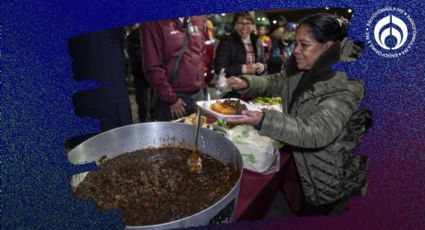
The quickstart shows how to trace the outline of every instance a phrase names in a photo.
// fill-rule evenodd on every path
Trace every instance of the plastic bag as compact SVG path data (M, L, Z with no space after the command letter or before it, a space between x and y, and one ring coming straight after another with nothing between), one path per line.
M232 88L227 84L227 80L224 67L222 68L218 76L218 78L215 86L216 88L217 89L213 92L213 96L215 99L219 99L223 97L227 93L232 91Z
M235 145L241 153L243 160L243 168L265 175L279 171L280 154L279 153L279 142L276 141L268 137L259 135L257 131L251 126L243 125L239 125L230 130L227 135L228 139Z

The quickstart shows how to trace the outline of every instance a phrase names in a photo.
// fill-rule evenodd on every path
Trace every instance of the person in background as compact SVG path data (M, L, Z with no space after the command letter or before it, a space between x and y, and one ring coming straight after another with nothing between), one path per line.
M207 18L207 31L205 34L205 47L206 51L205 66L204 71L205 79L205 83L208 84L213 79L214 75L213 65L215 53L215 44L214 27L212 22L208 16Z
M261 39L264 51L264 58L265 62L267 62L270 56L270 54L272 47L272 42L271 38L267 35L268 31L268 30L267 26L263 24L259 24L257 27L257 31L258 35L260 38Z
M285 21L281 20L278 20L276 24L272 28L272 33L271 31L270 36L272 40L276 40L280 39L283 35L284 29L285 23L286 25L286 19Z
M127 40L128 53L130 58L130 67L131 73L134 77L135 97L138 109L137 111L139 120L139 122L144 122L151 121L152 119L151 111L153 95L152 94L152 89L149 84L145 78L142 67L141 41L140 38L141 24L135 24L130 30Z
M72 65L73 77L77 82L89 80L93 80L101 84L99 88L90 89L77 92L73 95L73 101L76 115L83 118L88 117L100 120L100 128L102 132L118 127L131 124L133 123L129 98L125 84L123 43L124 44L124 28L113 28L115 29L104 30L70 38L69 41L69 50L72 61ZM66 141L67 148L72 148L97 133L93 133L72 138Z
M353 43L347 40L347 28L340 25L335 16L328 14L315 14L302 19L297 27L295 41L295 48L285 71L259 78L253 76L231 77L226 80L233 89L243 94L263 96L281 96L283 100L283 113L274 110L254 111L243 111L244 118L230 118L226 121L236 124L245 124L254 126L260 134L280 141L293 150L292 155L295 165L294 169L300 186L299 193L285 194L293 212L301 216L329 215L336 205L345 204L350 196L365 194L367 189L365 174L368 164L368 160L366 156L352 154L352 150L357 146L366 130L371 127L371 113L359 107L365 95L365 86L362 80L349 80L345 73L332 70L332 66L337 62L351 60L353 54L357 55L358 51Z
M297 26L296 23L290 22L284 25L284 30L281 37L272 41L271 56L268 63L269 69L269 74L276 73L286 68L287 61L292 53L294 48L295 31Z
M261 75L267 72L267 67L264 58L264 51L262 43L258 36L253 33L255 19L249 12L243 12L241 13L236 13L233 18L233 22L234 32L229 36L221 40L218 45L215 58L215 72L219 74L222 69L224 69L226 76L238 76L244 74L250 74ZM239 94L235 92L231 92L225 96L230 97L240 98Z
M154 119L158 121L168 121L188 115L192 113L196 112L196 101L204 100L204 93L205 79L204 75L205 59L205 38L204 34L207 30L207 22L205 16L192 16L192 17L172 19L146 23L142 27L141 32L142 50L143 68L145 77L158 96L158 100L154 106Z
M284 65L285 66L281 68L285 70L287 62L293 51L295 46L295 32L297 27L296 23L290 22L285 25L285 30L282 37L281 42L281 50L282 50L281 54L282 65Z

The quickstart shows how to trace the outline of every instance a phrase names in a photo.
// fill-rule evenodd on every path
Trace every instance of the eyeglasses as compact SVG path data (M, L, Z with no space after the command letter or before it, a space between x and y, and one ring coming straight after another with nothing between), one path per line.
M244 22L246 23L240 22L235 23L240 26L251 26L254 24L251 22Z

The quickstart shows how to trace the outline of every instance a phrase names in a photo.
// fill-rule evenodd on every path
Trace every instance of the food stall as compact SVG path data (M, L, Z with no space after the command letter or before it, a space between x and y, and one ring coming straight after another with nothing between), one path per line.
M199 152L202 153L203 170L207 171L209 165L207 157L213 158L226 167L210 174L220 176L212 180L221 183L211 185L209 190L199 190L199 187L208 188L209 184L200 186L201 182L195 182L198 175L178 172L172 164L165 165L162 169L154 169L162 162L165 157L156 157L160 153L155 153L147 159L139 160L154 167L136 171L134 179L120 178L117 190L123 190L123 180L134 181L126 188L137 195L121 194L115 194L111 195L101 192L96 196L92 190L101 191L105 189L104 185L92 186L98 178L93 179L99 172L87 172L75 175L72 179L71 184L77 196L84 199L95 199L98 206L101 210L109 210L120 209L123 213L123 220L129 229L144 229L177 228L204 225L218 223L230 223L236 221L261 219L269 208L275 195L281 186L285 169L290 162L289 154L284 154L282 146L275 146L276 143L259 136L253 136L246 139L241 139L240 133L254 135L258 135L254 129L241 126L233 127L222 119L232 115L215 114L210 108L213 103L221 101L212 100L198 103L204 115L200 119L201 123ZM129 154L142 150L148 150L152 152L152 148L169 147L187 149L191 150L194 144L196 113L172 122L157 122L128 125L105 132L87 140L68 153L69 161L74 164L83 164L96 161L101 170L107 168L108 163ZM263 150L262 143L272 147L272 151L267 150L264 154L272 154L273 159L265 160L257 155L245 154L247 145L259 145ZM265 105L260 103L237 101L254 110L264 106L274 106L281 101L276 99L270 100L264 98L260 100L271 104ZM140 166L132 163L139 161L133 158L123 163L124 171L116 171L108 174L126 174L130 178L132 173L126 173ZM186 195L185 200L177 202L176 197L183 197L186 190L193 192ZM185 213L179 213L180 207L185 205L191 209ZM170 211L170 216L160 216L155 213L157 209L162 213ZM219 194L213 201L207 201L212 194ZM221 190L226 180L230 180L226 190ZM138 203L141 199L149 197L150 203L144 202ZM170 201L164 201L163 196L175 197ZM137 221L141 218L151 218L150 222ZM106 177L102 183L112 181L111 177ZM172 187L182 181L187 181L184 185ZM152 176L151 171L159 170L157 174ZM131 187L140 187L138 191L133 191ZM150 213L150 216L138 215L141 213ZM230 171L228 176L220 173ZM187 190L188 183L194 186ZM169 175L161 179L158 175ZM171 196L166 192L174 194L179 196ZM251 164L258 161L263 164ZM201 205L192 210L196 204ZM107 190L114 190L109 186ZM112 196L109 200L105 196ZM131 208L132 214L128 213Z
M235 221L250 220L258 220L263 218L273 201L276 194L280 189L284 190L286 194L290 194L294 200L302 198L298 196L301 188L298 183L295 167L292 157L289 153L290 150L279 143L274 142L277 151L276 162L265 162L270 159L261 158L257 155L255 160L260 160L264 161L263 167L248 167L252 160L252 155L244 154L244 150L243 145L259 146L265 150L266 146L260 146L268 141L261 138L265 137L257 136L252 137L253 140L248 139L240 144L240 140L232 138L234 129L239 133L254 132L247 127L233 126L225 121L226 118L239 116L237 115L224 115L212 110L211 107L217 101L222 102L227 99L221 99L219 100L210 100L197 103L206 113L205 126L225 136L235 144L241 152L244 163L244 167L242 175L240 192L235 217ZM240 101L245 104L249 110L272 109L281 111L282 98L278 97L258 97L248 102ZM186 122L190 123L194 119L188 119ZM289 203L291 208L297 208L291 206L293 204ZM265 164L267 168L263 168Z

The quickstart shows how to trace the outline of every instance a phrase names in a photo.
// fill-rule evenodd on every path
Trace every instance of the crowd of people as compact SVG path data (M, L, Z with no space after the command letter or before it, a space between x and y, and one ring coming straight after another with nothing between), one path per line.
M169 121L195 112L195 101L206 98L207 86L213 79L214 74L223 71L227 77L251 74L259 76L278 72L283 69L294 47L294 38L296 23L292 22L280 23L274 27L272 32L265 24L256 24L254 12L241 12L233 15L232 26L232 32L226 36L217 36L210 16L194 16L186 18L179 18L146 23L133 28L128 38L131 72L134 78L139 121ZM240 98L244 96L235 91L227 94L226 97ZM135 35L139 32L139 40Z
M360 80L351 80L343 73L332 71L332 65L339 61L355 60L361 53L361 48L347 39L348 31L347 22L329 14L317 14L304 18L298 23L289 22L281 24L269 34L266 25L256 25L254 16L249 12L235 13L232 21L233 31L230 35L221 38L215 46L215 52L207 53L204 33L208 33L208 18L204 16L166 20L144 24L141 29L141 37L144 77L158 95L158 100L154 105L153 119L160 121L177 119L195 112L197 100L205 100L205 69L213 69L217 73L224 71L228 83L233 90L225 97L281 96L284 100L282 113L274 110L256 111L243 111L244 118L227 119L230 123L252 125L262 134L284 143L292 148L295 174L299 176L295 179L301 188L299 194L288 194L287 199L296 214L301 216L328 215L335 206L347 202L348 197L366 193L365 172L367 165L367 158L363 156L354 156L351 152L370 125L371 112L359 108L365 93L364 83Z
M129 37L130 41L131 72L134 76L140 121L170 121L196 112L196 102L206 99L206 87L210 80L213 72L217 73L224 71L228 84L233 90L226 97L282 96L283 100L282 112L273 110L255 111L243 111L245 117L227 120L231 123L253 125L261 135L267 136L279 141L290 147L296 167L297 180L301 187L301 194L287 197L294 213L301 216L328 215L331 209L351 196L366 193L365 172L367 165L367 157L352 155L352 151L371 124L371 113L360 106L365 94L365 87L363 81L349 79L345 73L334 71L331 66L339 61L353 61L362 53L362 49L347 38L348 24L334 15L326 14L316 14L308 16L297 23L289 22L279 24L272 32L264 25L256 25L254 15L250 12L235 13L232 22L233 32L217 41L214 37L213 27L208 16L193 16L150 22L133 27ZM114 113L128 124L127 113ZM109 102L117 104L121 100L115 99ZM109 87L116 87L120 84L115 83ZM111 128L121 124L111 124Z

